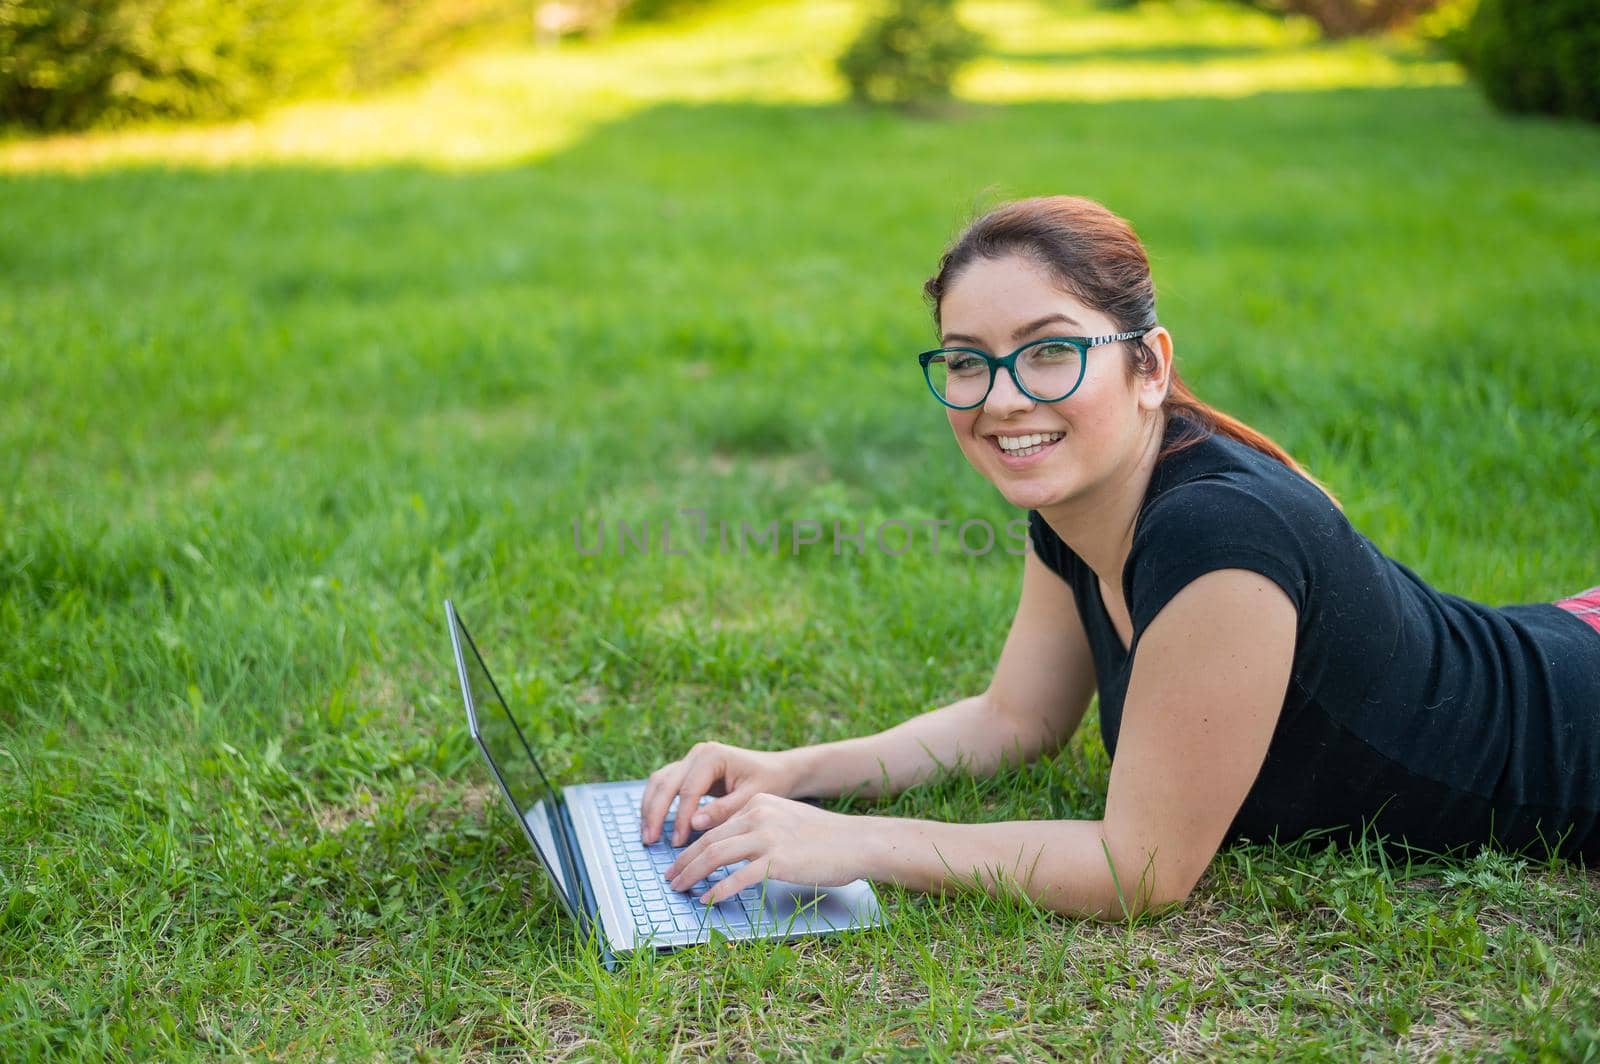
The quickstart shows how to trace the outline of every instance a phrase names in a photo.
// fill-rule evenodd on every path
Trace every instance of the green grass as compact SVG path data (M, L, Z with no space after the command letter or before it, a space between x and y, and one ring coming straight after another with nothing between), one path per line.
M908 358L932 336L918 286L974 203L1046 191L1091 194L1134 221L1147 242L1186 376L1201 395L1272 434L1339 493L1358 528L1442 588L1493 602L1548 600L1600 580L1600 420L1594 402L1600 130L1494 116L1451 71L1400 41L1331 46L1227 5L1094 13L1063 4L975 7L1002 54L970 74L964 110L939 122L850 110L824 75L853 7L741 6L564 52L490 53L376 100L299 105L255 124L28 141L0 147L0 933L0 1041L8 1054L350 1056L864 1056L1434 1055L1580 1058L1600 1041L1600 891L1582 869L1495 854L1398 866L1377 852L1250 846L1220 854L1186 910L1131 926L1074 923L1011 902L885 894L891 923L883 932L638 959L612 977L575 943L465 736L439 603L452 594L564 780L636 777L698 737L775 747L861 734L981 687L1013 609L1020 567L1003 553L884 556L578 555L572 522L663 520L690 505L732 522L1016 517L964 463ZM986 781L955 776L867 809L962 820L1098 816L1109 767L1092 721L1060 757ZM1094 65L1121 51L1153 73L1121 84Z

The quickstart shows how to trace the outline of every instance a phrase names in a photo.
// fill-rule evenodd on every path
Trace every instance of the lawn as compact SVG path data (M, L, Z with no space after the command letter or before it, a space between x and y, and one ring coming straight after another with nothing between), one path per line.
M1451 67L1404 41L1333 44L1225 3L1152 4L1115 14L1063 1L971 5L995 52L963 80L961 109L935 120L845 106L826 66L857 18L845 3L735 5L555 51L503 47L372 99L293 104L253 122L0 142L0 789L0 1042L12 1056L813 1056L1436 1055L1580 1058L1600 1044L1600 880L1579 867L1496 854L1398 863L1378 851L1249 845L1221 853L1185 909L1130 925L1076 923L1007 901L883 892L891 923L871 934L636 958L613 976L577 945L469 742L451 670L441 600L453 595L556 773L567 782L641 776L700 737L772 748L860 734L982 689L1015 606L1021 563L1005 552L789 550L583 553L600 524L670 522L683 545L697 508L726 523L1011 520L1018 516L963 461L913 362L933 334L919 290L946 240L975 207L1017 194L1086 193L1133 220L1148 245L1185 376L1202 396L1271 434L1339 494L1356 526L1439 587L1494 603L1549 600L1600 582L1600 354L1600 129L1495 115ZM986 780L959 774L857 810L965 820L1099 816L1109 767L1091 718L1059 756Z

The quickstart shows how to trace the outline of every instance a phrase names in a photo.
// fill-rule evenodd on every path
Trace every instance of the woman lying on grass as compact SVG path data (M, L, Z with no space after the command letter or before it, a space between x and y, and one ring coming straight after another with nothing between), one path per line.
M918 356L967 460L1011 502L1029 511L1030 541L1017 611L989 689L872 736L772 753L703 742L651 775L642 804L644 842L656 842L672 801L693 810L704 794L721 796L696 812L691 826L705 832L667 871L680 891L720 866L749 861L703 896L717 902L766 877L831 885L863 877L933 891L959 883L1023 891L1051 910L1109 919L1184 900L1222 844L1240 838L1288 840L1317 828L1346 839L1366 822L1387 839L1437 853L1482 841L1600 859L1600 588L1564 602L1491 608L1434 590L1355 531L1335 500L1270 440L1198 401L1176 374L1171 335L1158 324L1147 256L1129 225L1093 201L1057 196L1005 204L968 227L925 285L944 348ZM832 813L790 798L896 792L957 761L980 773L1060 747L1076 729L1096 688L1103 740L1113 759L1103 820L960 824ZM688 839L691 823L676 819L674 846Z

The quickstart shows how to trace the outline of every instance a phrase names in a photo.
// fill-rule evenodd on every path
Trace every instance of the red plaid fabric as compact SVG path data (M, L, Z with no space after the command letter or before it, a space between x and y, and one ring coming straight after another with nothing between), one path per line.
M1598 631L1600 631L1600 587L1595 587L1576 596L1558 601L1554 604L1572 613Z

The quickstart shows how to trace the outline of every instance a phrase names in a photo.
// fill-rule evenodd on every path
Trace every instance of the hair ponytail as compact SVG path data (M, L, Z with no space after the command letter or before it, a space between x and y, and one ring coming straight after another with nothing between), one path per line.
M922 286L938 329L941 301L951 282L977 258L994 260L1009 254L1025 254L1045 268L1065 289L1093 309L1106 313L1122 331L1156 326L1155 293L1146 252L1130 224L1093 200L1069 195L1022 199L998 206L967 226L941 257L937 271ZM1184 417L1192 426L1166 445L1159 457L1164 458L1215 434L1224 435L1277 460L1315 484L1337 505L1339 500L1269 437L1201 401L1182 381L1174 365L1164 412ZM1154 372L1156 356L1141 338L1135 345L1130 370L1137 373Z
M1181 433L1164 447L1159 457L1164 458L1195 444L1213 434L1223 435L1277 460L1317 486L1338 507L1343 508L1337 497L1319 480L1309 473L1275 441L1239 420L1203 402L1192 392L1173 367L1169 389L1163 409L1169 415L1180 415L1197 428Z

